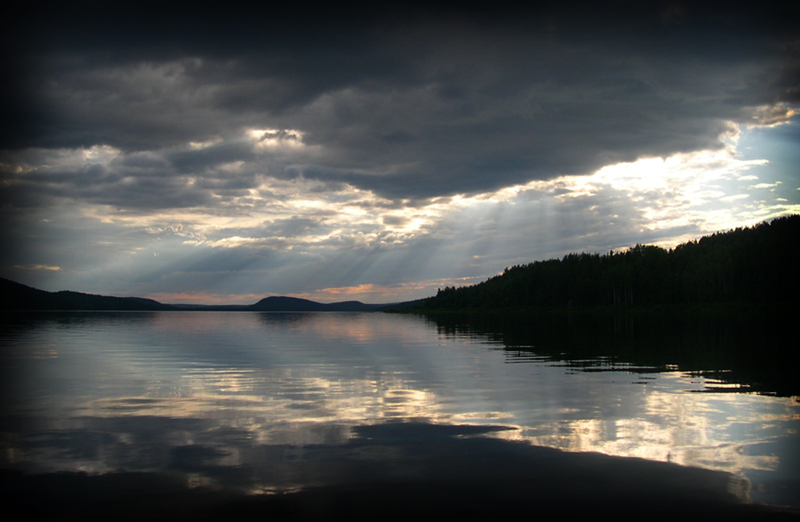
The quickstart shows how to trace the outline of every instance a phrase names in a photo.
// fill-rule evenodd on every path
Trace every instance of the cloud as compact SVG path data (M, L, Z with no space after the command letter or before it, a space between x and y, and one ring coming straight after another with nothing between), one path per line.
M182 175L198 176L214 187L227 183L232 191L251 188L256 174L347 183L387 198L425 198L486 192L532 180L588 173L611 163L722 147L731 122L764 125L785 121L792 111L779 103L793 99L778 80L800 69L792 38L798 36L765 10L727 10L727 18L718 21L711 10L685 7L680 10L591 10L584 16L566 16L566 10L552 8L550 16L527 11L507 16L481 11L416 11L404 20L369 12L350 21L339 15L326 30L312 22L306 27L289 12L284 20L272 16L262 29L243 19L221 16L219 20L187 14L187 20L231 38L215 49L188 33L169 34L160 23L134 18L153 39L147 43L110 32L121 20L95 27L80 23L89 33L78 39L58 29L36 49L27 80L35 85L29 96L47 110L48 121L32 119L35 135L17 128L9 141L14 150L33 148L86 150L105 145L121 152L120 164L111 173L72 173L122 205L114 175L126 176L125 193L131 205L209 204L205 192L184 188ZM254 143L242 138L254 129L274 129ZM107 20L102 13L87 13L89 18ZM276 151L269 143L291 145ZM49 21L28 20L35 28ZM190 143L213 143L202 147L186 147Z
M61 271L61 268L57 266L40 265L15 265L15 268L26 270L33 270L40 271L38 270L55 271Z
M81 3L22 12L16 26L2 35L5 53L0 60L10 79L0 87L0 271L25 278L25 266L59 266L60 286L105 293L220 296L261 292L327 296L340 288L360 296L422 296L417 281L470 281L516 263L577 250L601 251L641 242L670 242L730 226L746 224L798 208L789 155L736 157L742 134L776 129L785 150L796 142L796 116L800 78L798 8L791 4L732 7L726 4L655 6L552 4L530 9L504 10L395 5L349 11L339 7L308 13L292 6L270 7L269 13L158 9L159 17L147 10Z
M737 156L733 143L725 150L697 152L607 166L591 175L564 176L551 180L538 180L471 197L446 198L410 205L390 204L371 193L345 187L339 192L312 190L319 181L273 180L257 191L248 205L232 205L223 216L204 209L167 209L161 212L129 212L102 206L67 207L31 228L37 232L26 240L30 263L59 265L67 277L61 287L123 295L145 295L162 299L196 301L205 295L219 302L255 302L240 296L287 294L325 301L357 299L367 302L399 301L427 296L444 286L474 284L501 271L505 267L577 251L604 252L626 248L640 242L669 247L701 235L800 210L796 197L781 200L792 188L769 178L765 160L747 160Z

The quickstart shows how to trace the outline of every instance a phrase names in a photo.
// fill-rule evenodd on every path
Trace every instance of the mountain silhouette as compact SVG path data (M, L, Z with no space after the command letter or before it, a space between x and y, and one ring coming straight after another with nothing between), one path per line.
M0 309L5 310L118 310L122 311L169 310L175 309L171 306L163 304L151 299L132 297L116 297L88 294L70 291L49 292L37 289L9 280L0 278Z
M166 304L150 299L135 297L117 297L96 295L69 291L49 292L30 287L4 278L0 278L0 310L32 310L36 311L53 310L130 311L250 311L273 312L367 312L384 311L410 305L417 302L377 304L367 304L357 301L347 301L327 304L299 298L284 296L273 296L267 297L251 305L208 305Z

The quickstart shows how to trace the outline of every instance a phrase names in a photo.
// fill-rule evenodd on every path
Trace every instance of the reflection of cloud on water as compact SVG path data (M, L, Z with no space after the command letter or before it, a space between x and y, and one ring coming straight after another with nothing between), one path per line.
M791 429L789 423L797 420L797 414L790 411L793 407L788 399L739 394L664 393L659 391L652 391L644 395L642 409L636 418L564 420L522 428L523 438L536 445L551 447L574 452L598 452L613 456L636 457L691 466L696 466L739 474L749 470L776 471L780 463L777 455L749 454L747 447L774 442L776 433Z
M73 418L57 415L41 420L40 430L9 448L10 462L48 462L48 468L103 472L114 469L156 470L163 462L161 454L171 448L204 444L216 451L207 451L204 458L216 466L237 467L253 458L254 447L282 446L280 459L303 460L304 447L322 444L344 445L353 436L349 427L395 419L427 419L440 423L475 423L500 422L520 429L496 433L496 437L575 452L597 452L612 456L631 457L696 466L741 474L747 470L776 471L778 456L748 453L747 446L771 442L775 433L787 429L787 422L797 422L796 408L787 399L739 394L674 393L671 388L687 388L686 378L679 373L663 374L652 386L640 387L639 402L626 405L622 411L593 408L583 410L562 406L553 417L527 419L512 411L459 412L443 405L447 399L434 391L418 388L401 374L381 373L360 379L326 378L324 365L304 368L275 368L268 370L205 369L187 372L167 387L155 382L147 396L92 399L72 410Z
M73 337L58 334L58 325L37 327L28 345L59 341L59 358L28 360L28 373L38 380L11 375L18 390L29 392L36 401L18 402L8 409L25 421L5 428L0 466L37 471L167 471L181 474L196 484L234 483L244 489L269 491L334 480L337 472L358 468L364 461L392 468L395 446L358 443L366 427L397 419L423 421L439 426L470 425L474 428L500 425L513 429L485 432L485 436L536 446L644 459L746 474L754 470L776 476L786 465L788 451L772 451L800 422L800 405L788 399L736 393L705 393L707 380L677 371L644 376L631 366L602 372L581 372L567 365L542 361L507 365L506 353L486 347L480 337L442 338L430 324L404 317L336 314L191 314L161 315L142 326L116 322L72 326ZM420 463L411 458L404 465L410 474ZM781 472L795 481L796 472Z
M443 418L435 395L428 391L410 388L403 379L387 374L375 379L332 380L310 376L284 367L267 372L229 371L190 372L169 387L153 386L148 397L103 398L89 401L76 407L68 420L54 414L50 419L41 419L40 433L34 434L43 442L21 441L19 446L28 446L17 460L49 462L48 468L100 472L121 467L149 470L151 458L131 459L131 455L149 452L158 445L170 446L196 444L205 439L227 455L218 465L234 465L243 445L285 445L297 447L319 444L342 444L350 438L349 426L395 418ZM62 450L68 439L80 440L93 449L83 454ZM123 454L127 457L121 461L117 457Z
M745 520L772 513L768 507L747 505L748 482L725 473L639 459L622 459L594 453L569 453L488 436L508 430L502 426L443 425L417 421L404 421L352 426L347 441L303 446L240 444L234 451L216 446L203 437L186 444L176 444L162 453L164 469L146 474L122 467L103 474L58 473L43 477L0 472L3 479L16 479L15 489L33 498L54 500L81 511L93 502L106 502L110 511L134 509L136 519L145 518L141 503L158 503L158 509L181 507L212 519L250 512L254 518L269 518L286 513L286 501L307 508L301 520L338 519L339 510L329 517L330 501L358 507L359 516L343 519L405 518L434 510L437 519L456 511L460 519L480 508L482 516L512 517L531 509L540 519L585 518L604 512L627 521L655 515L671 519L697 516L705 520L711 512L720 519ZM54 512L64 513L63 506L58 503ZM199 510L216 509L211 515ZM279 505L269 503L277 498Z
M147 471L159 470L168 461L174 467L193 455L206 466L235 468L263 461L296 462L306 460L310 446L347 444L353 435L351 427L392 419L435 419L439 422L484 422L493 419L514 423L509 413L492 412L449 415L442 412L436 394L410 388L402 380L389 378L384 381L335 382L322 380L287 376L275 380L274 396L241 393L244 386L229 382L221 387L213 374L203 389L202 380L189 382L194 389L184 397L100 399L83 404L71 419L41 422L40 430L12 449L10 461L48 463L47 470L67 469L98 473L116 469ZM635 457L726 471L739 475L748 470L775 471L779 463L775 455L747 454L746 446L770 441L754 429L749 438L737 439L730 433L743 424L765 422L757 417L754 401L772 400L774 411L769 422L777 423L785 420L786 400L742 395L679 394L670 395L655 391L645 394L645 405L640 418L558 420L494 434L499 439L522 441L572 452L597 452L612 456ZM248 372L226 375L227 379L250 378ZM315 390L310 394L294 394L293 390ZM192 471L181 463L180 470Z

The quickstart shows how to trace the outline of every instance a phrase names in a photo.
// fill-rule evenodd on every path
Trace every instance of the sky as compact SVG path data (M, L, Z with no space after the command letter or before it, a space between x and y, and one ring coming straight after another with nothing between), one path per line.
M433 296L438 288L478 283L512 266L579 252L605 253L642 243L671 247L692 239L800 211L800 3L788 1L734 7L727 2L555 3L529 8L453 8L407 3L268 6L255 9L219 6L186 9L145 2L83 2L28 6L2 36L0 107L0 276L43 289L153 298L166 303L252 303L268 295L289 295L322 301L394 302Z

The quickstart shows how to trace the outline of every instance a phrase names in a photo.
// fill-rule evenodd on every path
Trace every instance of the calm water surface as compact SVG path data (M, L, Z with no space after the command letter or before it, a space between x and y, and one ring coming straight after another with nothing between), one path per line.
M746 392L747 388L669 363L648 365L611 355L565 356L514 345L501 334L446 326L418 316L346 313L159 312L155 313L59 313L10 316L1 330L3 392L0 467L29 475L59 472L170 474L197 486L235 489L248 493L291 491L375 479L410 480L428 474L421 446L409 454L407 440L444 441L431 453L440 456L468 440L492 440L503 448L541 447L643 459L727 473L728 489L742 501L800 507L800 405L796 398Z

